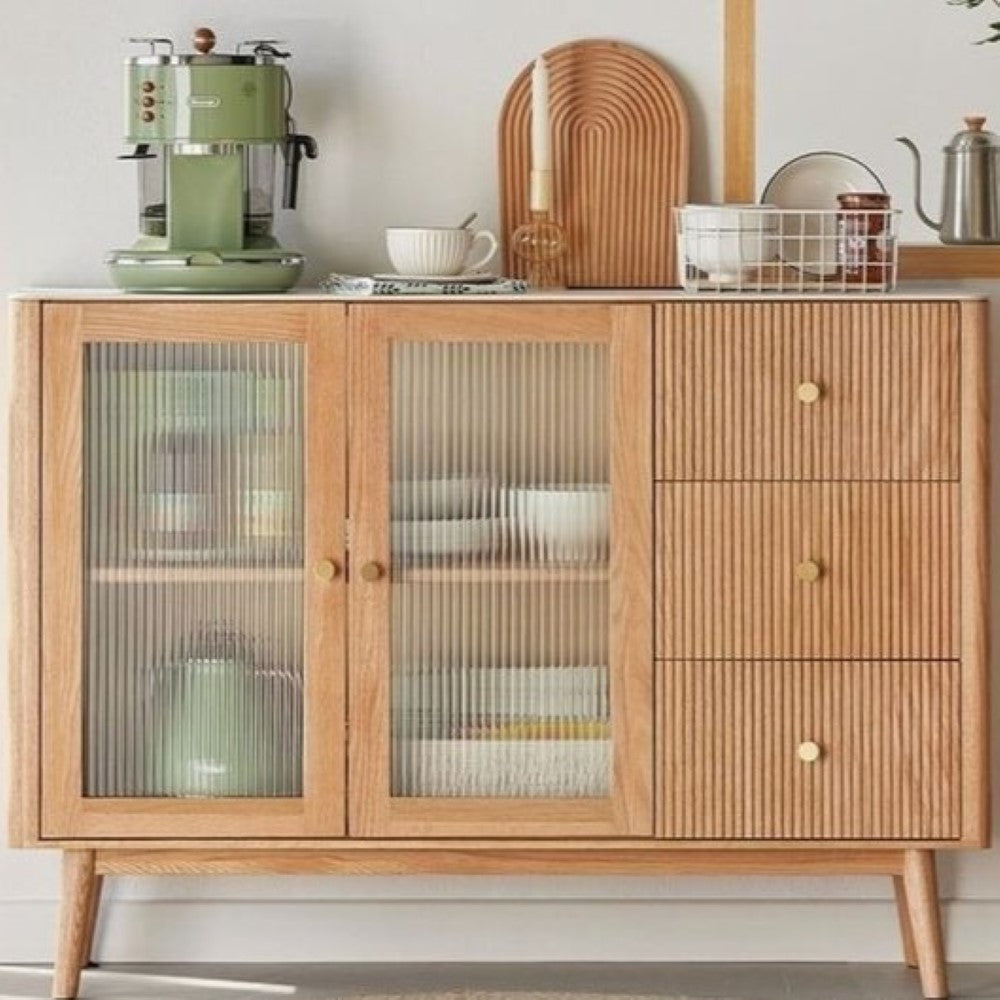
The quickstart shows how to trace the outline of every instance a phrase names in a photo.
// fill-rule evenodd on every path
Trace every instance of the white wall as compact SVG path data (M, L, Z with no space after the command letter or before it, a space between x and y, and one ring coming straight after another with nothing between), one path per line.
M133 166L118 163L121 39L127 35L166 34L183 40L196 24L212 24L227 44L242 36L272 33L293 47L298 121L321 141L321 160L305 164L300 214L281 220L285 242L308 253L312 280L330 269L363 270L381 265L381 228L392 223L454 221L475 207L488 223L496 218L496 115L508 81L540 50L575 37L614 37L638 44L664 59L684 84L694 123L694 198L717 197L720 187L720 0L512 0L489 6L455 0L347 0L333 4L304 0L279 5L266 0L134 1L7 0L0 37L0 136L0 292L30 285L103 285L102 252L133 238ZM766 880L614 878L329 878L325 879L117 880L99 948L107 960L769 959L778 957L889 960L898 955L887 885L875 880ZM799 0L760 0L762 52L760 134L762 181L781 160L810 148L841 148L872 160L902 202L909 189L903 149L894 149L890 136L906 131L931 148L942 145L974 92L982 108L1000 73L1000 49L969 49L982 17L904 0L804 4ZM50 957L58 861L52 853L0 851L0 961L41 961ZM984 854L944 860L941 876L953 959L1000 961L1000 856ZM849 55L847 79L840 41L855 38L860 25L873 33L862 60ZM868 101L863 86L871 71L878 100Z
M1000 77L1000 44L978 45L972 43L988 34L987 21L1000 19L1000 10L988 3L975 13L951 6L944 0L880 0L838 0L834 3L801 3L794 0L758 0L758 195L774 170L787 160L807 151L829 149L850 153L871 166L893 196L894 207L905 209L902 234L910 242L935 242L937 235L918 220L913 211L913 171L911 154L893 139L900 135L912 137L924 154L925 209L932 218L940 219L942 148L963 125L964 115L986 114L987 128L1000 133L1000 102L997 98L997 82Z

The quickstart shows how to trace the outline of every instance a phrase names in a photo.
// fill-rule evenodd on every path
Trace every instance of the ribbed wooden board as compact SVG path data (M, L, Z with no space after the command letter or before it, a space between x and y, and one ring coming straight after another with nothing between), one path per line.
M676 285L675 240L671 207L686 202L689 170L689 117L678 85L657 61L633 47L614 41L584 40L561 45L544 53L550 72L554 200L553 217L566 228L569 247L564 276L567 287L664 287ZM522 70L507 93L499 123L501 217L506 273L524 277L523 265L510 252L510 237L516 227L529 220L531 65Z
M960 326L957 305L937 303L701 303L675 303L658 307L657 352L657 477L672 480L953 480L959 478L959 404ZM813 381L823 389L819 401L804 405L795 394L802 381Z
M958 596L959 486L941 483L854 483L792 484L682 483L660 485L657 490L657 651L662 658L951 658L959 656ZM796 577L798 563L811 559L820 563L823 573L814 583Z
M960 666L957 662L877 661L733 662L679 661L660 664L663 702L663 835L669 838L716 839L952 839L961 837ZM796 754L800 742L815 740L824 750L818 762L803 763Z

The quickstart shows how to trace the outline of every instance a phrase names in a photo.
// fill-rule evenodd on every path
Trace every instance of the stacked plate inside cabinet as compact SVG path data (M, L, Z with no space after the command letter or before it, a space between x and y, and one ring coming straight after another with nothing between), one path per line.
M489 479L470 475L454 477L401 480L393 481L391 489L392 513L391 540L394 556L408 562L422 562L441 559L466 559L490 556L500 551L506 536L506 522L489 502Z

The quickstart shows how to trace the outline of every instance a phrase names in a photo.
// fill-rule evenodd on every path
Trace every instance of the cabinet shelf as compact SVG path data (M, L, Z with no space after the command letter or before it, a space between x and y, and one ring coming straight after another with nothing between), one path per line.
M459 566L448 567L434 566L418 566L404 567L394 570L393 578L396 583L532 583L599 582L609 580L609 568L605 565L548 565L514 563L503 565Z
M298 582L304 578L304 570L300 567L260 567L166 566L160 567L97 567L90 570L87 577L90 583L191 583Z

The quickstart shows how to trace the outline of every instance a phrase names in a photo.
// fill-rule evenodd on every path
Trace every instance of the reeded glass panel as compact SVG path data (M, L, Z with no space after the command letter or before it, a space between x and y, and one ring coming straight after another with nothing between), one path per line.
M301 345L267 343L207 344L98 343L86 347L84 375L84 612L85 794L91 796L300 796L302 753L304 425Z
M608 348L600 343L399 343L392 354L392 794L398 796L607 797L611 773L608 652L608 563L610 521Z

